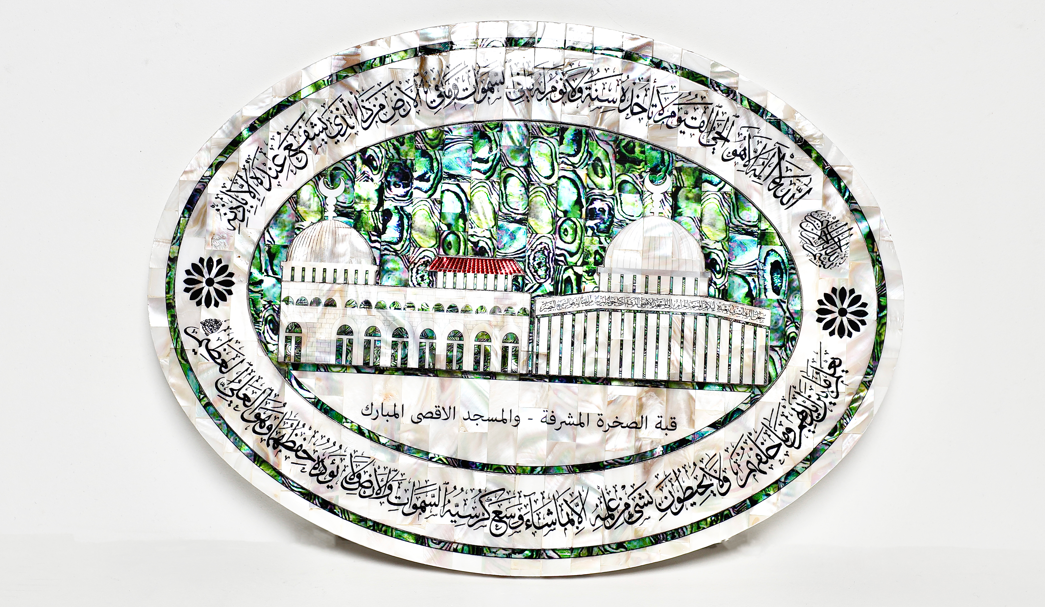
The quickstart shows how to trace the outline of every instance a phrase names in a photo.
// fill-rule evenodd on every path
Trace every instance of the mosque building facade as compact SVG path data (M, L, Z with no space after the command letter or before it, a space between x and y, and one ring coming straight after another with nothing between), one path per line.
M567 376L760 385L766 383L769 314L766 310L708 297L708 278L699 241L670 218L650 216L632 222L611 241L594 290L571 295L535 296L517 291L521 267L512 259L469 257L436 257L428 267L434 287L407 287L378 285L380 272L369 244L356 230L330 216L308 227L294 239L282 268L279 361L292 363L499 373L538 376Z
M524 373L528 356L530 295L513 291L513 278L523 272L514 260L482 258L439 257L430 266L437 288L387 286L377 284L379 273L371 248L358 232L338 220L328 219L307 228L294 240L282 269L281 311L280 358L282 362L513 373Z
M708 297L708 278L699 241L677 223L666 217L648 216L630 223L611 241L598 274L597 289L584 293L534 298L535 356L532 374L541 375L595 377L758 385L766 383L769 313L762 309Z

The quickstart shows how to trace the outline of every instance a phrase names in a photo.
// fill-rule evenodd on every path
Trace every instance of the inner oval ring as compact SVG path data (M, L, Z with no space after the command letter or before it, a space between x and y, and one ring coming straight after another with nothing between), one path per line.
M648 461L696 444L738 419L765 395L781 378L779 371L770 383L760 386L744 386L752 389L734 391L749 393L745 399L710 423L688 435L647 450L608 459L568 464L532 465L482 462L433 452L398 441L359 424L355 420L326 403L305 386L288 365L275 362L275 353L269 351L269 359L291 388L307 402L330 419L348 430L378 445L419 459L452 467L491 473L523 475L559 475L601 471ZM705 166L678 152L664 148L646 139L592 126L536 120L504 120L495 122L518 122L580 128L637 140L675 157L695 164L700 170L716 177L729 187L740 198L758 210L760 219L769 223L778 236L782 233L770 218L732 183ZM367 149L400 137L442 127L434 126L401 133L359 149L312 174L310 181L346 159L361 154ZM784 369L790 361L794 348L784 344L781 364ZM259 342L264 343L261 335L257 333L259 325L249 304L250 290L245 295ZM793 253L787 243L782 241L781 245L788 255L790 266L794 265ZM803 301L801 275L795 271L800 301ZM802 329L800 302L797 320L798 332L795 338L796 343ZM282 208L298 192L294 192L275 207ZM260 238L252 256L255 260L262 243ZM466 122L451 124L455 126L486 123ZM684 390L688 388L666 386L665 389ZM718 385L711 381L699 383L707 385ZM268 225L275 220L275 212ZM664 382L683 384L692 382Z

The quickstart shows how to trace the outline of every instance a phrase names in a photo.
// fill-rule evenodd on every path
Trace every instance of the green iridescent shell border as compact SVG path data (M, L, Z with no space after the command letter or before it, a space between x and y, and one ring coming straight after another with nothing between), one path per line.
M395 62L474 46L443 42L404 50L367 60L312 83L275 104L255 119L225 146L205 170L186 201L171 240L165 278L166 315L173 349L190 388L219 431L250 461L268 476L312 505L362 528L423 547L461 554L489 557L523 559L556 559L591 557L642 549L688 536L731 519L776 494L802 474L825 453L844 432L866 397L882 356L887 322L885 272L878 246L867 219L851 191L838 173L819 152L789 125L753 100L703 74L651 56L615 48L562 45L562 49L617 57L666 71L715 91L755 114L782 133L812 158L848 206L867 246L874 272L878 304L874 345L864 376L844 414L831 431L801 462L759 492L731 507L693 523L668 531L628 541L565 549L527 549L501 548L445 541L397 529L344 509L316 495L284 475L252 450L226 423L202 389L188 361L180 336L175 305L176 266L181 242L191 214L213 176L243 142L274 117L308 96L345 78ZM513 48L536 47L537 38L504 38L505 46Z

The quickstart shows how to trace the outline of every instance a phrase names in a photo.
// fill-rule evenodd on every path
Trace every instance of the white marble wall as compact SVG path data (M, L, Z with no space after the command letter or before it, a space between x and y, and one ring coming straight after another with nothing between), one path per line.
M536 353L534 373L541 375L558 375L759 385L766 383L767 327L706 315L656 313L625 310L602 310L550 315L537 317L534 349Z

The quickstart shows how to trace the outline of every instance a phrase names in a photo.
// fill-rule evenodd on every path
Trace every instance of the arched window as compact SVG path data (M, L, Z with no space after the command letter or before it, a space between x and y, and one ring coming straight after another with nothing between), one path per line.
M357 304L356 300L352 299L350 299L346 301L345 307L348 308L356 308Z
M430 306L426 303L422 303L420 306L419 311L430 311Z
M418 360L420 368L426 368L431 369L435 368L436 348L436 337L434 332L431 328L423 330L420 334L419 347L419 356Z
M466 304L463 309L463 313L467 314L472 313L472 309L470 305Z
M351 327L347 325L343 325L337 330L336 339L335 364L344 365L352 365L353 341L353 331Z
M391 367L408 367L409 334L405 328L400 327L393 330L392 339Z
M288 296L283 298L282 303L286 305L293 305L293 299Z
M285 328L284 349L284 362L300 362L302 355L302 329L298 323L291 323Z
M490 312L490 313L495 315L499 315L503 313L502 309L498 306L494 306Z
M504 314L509 315L514 315L515 311L513 307L509 307L504 310Z
M473 350L473 370L478 371L489 372L491 365L491 353L490 349L491 337L488 332L482 331L475 336L475 342Z
M446 367L449 370L463 370L463 361L464 343L463 334L457 330L452 330L447 337L447 344Z
M380 310L387 309L387 306L384 301L378 301L375 306L374 308L378 310Z
M332 298L328 298L324 303L324 307L337 307L336 301Z
M296 305L301 306L308 306L309 302L307 298L303 297L301 297L297 299Z
M390 304L389 309L396 310L400 310L402 309L402 305L399 301L395 301Z
M381 332L376 326L372 326L365 330L363 352L363 365L375 367L379 366L381 358L380 352L381 346Z
M415 311L416 307L414 303L412 302L407 302L405 308L408 311Z
M475 314L485 314L487 313L487 309L485 306L481 305L476 308Z
M434 306L433 311L438 312L442 312L444 311L444 307L442 304L436 303Z
M518 310L517 315L520 316L529 316L529 309L524 307L522 307Z
M364 300L360 303L359 308L364 309L371 309L372 307L371 302L368 300Z
M502 338L501 359L501 371L507 373L519 373L519 340L516 334L512 333L508 333Z
M451 304L447 307L446 311L450 313L457 313L460 311L459 310L456 304Z
M321 298L316 297L311 300L310 305L312 307L317 307L321 306L322 302Z

